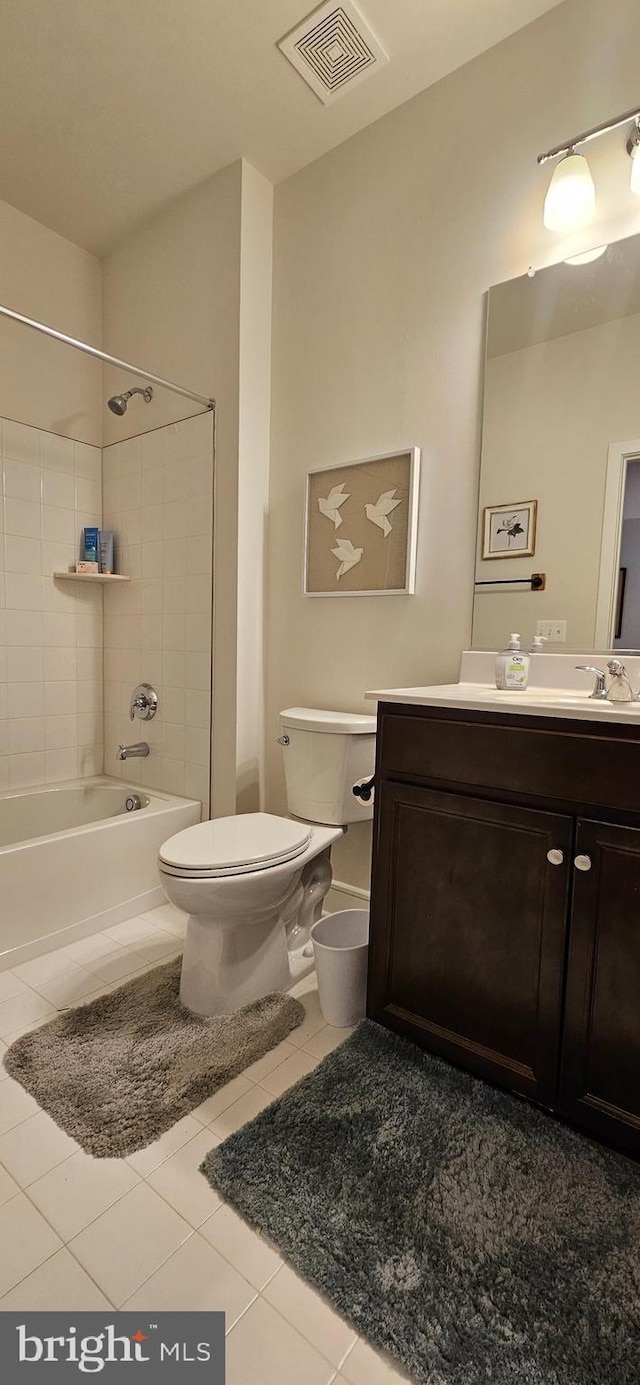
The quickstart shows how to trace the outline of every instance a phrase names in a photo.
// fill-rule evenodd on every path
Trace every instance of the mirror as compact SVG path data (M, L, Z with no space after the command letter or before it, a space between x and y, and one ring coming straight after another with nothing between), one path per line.
M618 648L640 650L640 234L609 246L602 257L586 265L559 264L490 289L489 300L472 648L502 648L510 632L517 630L528 648L535 633L551 633L548 652ZM532 590L532 574L544 574L544 589Z

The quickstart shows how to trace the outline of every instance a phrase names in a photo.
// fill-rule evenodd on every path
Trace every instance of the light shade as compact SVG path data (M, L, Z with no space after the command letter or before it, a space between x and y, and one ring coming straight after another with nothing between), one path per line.
M545 227L554 231L570 231L579 229L589 223L594 214L596 201L595 187L587 160L583 155L568 153L555 168L546 196L543 219Z
M640 142L636 141L631 146L630 151L631 161L630 184L630 189L636 196L640 196Z

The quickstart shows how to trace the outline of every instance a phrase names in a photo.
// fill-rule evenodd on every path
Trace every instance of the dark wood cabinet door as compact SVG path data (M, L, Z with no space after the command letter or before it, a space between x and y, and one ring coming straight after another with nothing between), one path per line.
M564 1114L602 1136L640 1153L640 829L580 820L575 855L588 870L574 868L573 901L571 917L561 1075L560 1107Z
M408 1035L425 1048L545 1104L552 1104L556 1094L567 906L573 824L571 818L383 780L379 791L373 876L368 1012L371 1018ZM547 852L562 853L561 863L551 864Z

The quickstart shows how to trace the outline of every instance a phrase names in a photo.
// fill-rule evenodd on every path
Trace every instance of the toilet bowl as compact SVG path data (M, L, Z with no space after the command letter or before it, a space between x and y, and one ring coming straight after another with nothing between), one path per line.
M160 880L170 901L188 914L180 988L181 1003L198 1015L228 1014L270 992L285 990L314 966L309 928L322 911L322 903L331 884L330 849L351 822L372 817L372 805L353 794L353 786L373 773L375 749L375 717L296 708L280 714L288 805L298 816L289 819L265 813L250 813L204 822L180 832L163 844L159 857Z
M199 1015L229 1013L272 991L286 989L295 979L305 971L302 955L315 914L331 883L330 847L342 833L343 828L312 827L265 814L247 814L200 824L169 839L161 848L159 865L163 886L171 902L189 914L182 967L180 997L184 1005ZM264 853L268 841L270 854ZM233 835L233 850L228 848Z

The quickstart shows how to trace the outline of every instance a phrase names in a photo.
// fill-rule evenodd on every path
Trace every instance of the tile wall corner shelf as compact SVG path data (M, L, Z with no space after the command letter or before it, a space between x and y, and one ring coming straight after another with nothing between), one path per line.
M114 582L127 582L131 580L129 575L100 573L78 573L71 571L57 571L53 573L55 579L104 584Z

